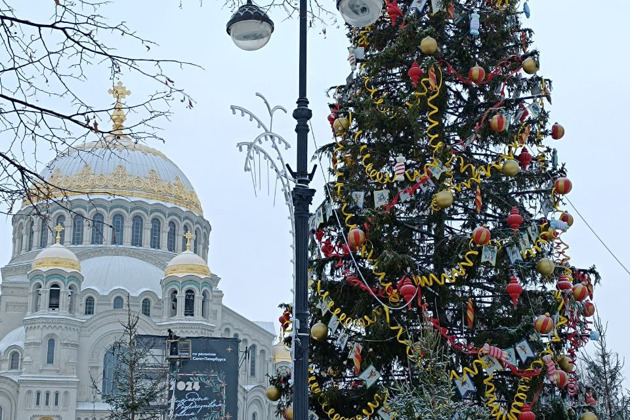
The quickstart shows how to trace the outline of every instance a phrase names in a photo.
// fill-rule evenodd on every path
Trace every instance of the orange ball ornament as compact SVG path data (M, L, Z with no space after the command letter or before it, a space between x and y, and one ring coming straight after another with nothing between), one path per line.
M572 190L572 184L570 180L568 178L564 177L559 177L561 178L557 178L554 182L554 188L557 193L562 195L567 194Z
M547 334L552 331L554 327L554 322L547 312L546 314L538 316L534 322L534 329L541 334Z
M569 380L567 373L563 370L557 370L555 374L555 379L557 388L562 388L566 387L568 383L568 378Z
M585 301L584 304L583 315L586 317L590 317L594 315L595 311L595 305L590 301Z
M574 221L574 219L572 215L566 211L565 211L561 214L560 219L560 220L566 223L570 227L573 225Z
M351 249L358 249L363 246L366 240L365 233L360 228L354 228L349 231L348 236L348 243Z
M472 239L475 244L481 246L485 245L489 243L491 239L491 234L489 230L484 226L479 226L473 230L472 235Z
M501 114L495 114L490 120L490 126L491 130L498 133L501 132L505 131L507 127L507 121L506 117Z
M472 82L478 85L480 85L485 79L486 74L484 69L480 66L477 64L469 70L468 77Z

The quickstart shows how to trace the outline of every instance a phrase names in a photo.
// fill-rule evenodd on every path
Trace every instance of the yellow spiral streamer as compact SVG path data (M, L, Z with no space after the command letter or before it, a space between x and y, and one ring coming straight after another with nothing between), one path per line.
M341 324L346 328L357 327L366 328L375 323L382 312L380 309L374 309L372 312L373 317L366 315L358 319L354 319L342 311L341 308L336 307L334 300L330 296L328 291L321 290L321 281L317 281L317 293L326 304L329 311L338 318Z

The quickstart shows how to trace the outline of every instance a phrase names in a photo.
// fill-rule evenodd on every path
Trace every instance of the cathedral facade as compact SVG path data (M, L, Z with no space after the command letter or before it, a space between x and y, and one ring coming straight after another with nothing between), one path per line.
M47 191L47 200L28 199L13 218L12 258L1 270L2 278L0 300L0 420L100 420L108 417L107 405L100 400L100 394L111 388L111 365L108 361L108 351L120 335L129 309L140 316L140 334L166 336L169 329L181 337L237 337L240 341L238 420L273 420L273 406L265 397L266 375L274 372L277 365L289 363L285 350L272 346L275 338L273 324L250 321L222 303L223 294L219 287L220 278L210 271L207 263L211 225L203 216L201 205L191 184L181 170L160 151L135 143L121 134L71 150L52 161L41 175L60 190ZM119 101L114 115L114 128L120 130L124 120Z

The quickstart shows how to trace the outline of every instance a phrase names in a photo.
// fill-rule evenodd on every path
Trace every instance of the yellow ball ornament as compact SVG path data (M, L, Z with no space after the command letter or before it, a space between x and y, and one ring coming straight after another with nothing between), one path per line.
M568 373L573 371L575 367L575 365L573 361L565 355L558 360L558 361L560 368L564 371Z
M279 400L281 396L280 388L279 390L276 386L271 386L267 388L266 392L266 396L270 401L274 402Z
M333 127L335 134L340 136L345 134L348 130L350 125L348 118L344 117L340 117L335 120L333 124Z
M529 57L523 61L522 66L522 67L525 72L526 73L531 75L536 73L538 70L538 66L536 62L532 57Z
M508 176L513 176L517 175L520 171L520 167L516 160L511 159L507 159L504 163L501 169L502 173Z
M597 420L597 417L593 412L587 411L581 415L580 420Z
M314 339L318 341L322 341L326 339L328 335L328 329L326 325L321 322L318 322L312 326L311 329L311 335Z
M437 41L433 38L430 36L426 36L428 37L423 38L421 42L420 47L422 52L427 55L431 55L437 51Z
M454 200L454 198L452 192L448 190L444 190L439 192L435 195L435 199L437 204L440 208L446 208L452 205Z
M554 271L555 265L550 259L546 258L541 258L538 262L536 268L539 273L546 276L551 274Z

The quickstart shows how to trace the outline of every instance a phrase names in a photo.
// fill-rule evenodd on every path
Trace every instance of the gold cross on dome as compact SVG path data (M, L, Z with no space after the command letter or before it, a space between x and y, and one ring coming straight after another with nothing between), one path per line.
M114 96L114 98L118 101L119 101L132 93L125 87L124 86L121 81L118 81L117 85L113 88L109 89L108 92L109 93Z
M186 250L189 251L191 250L191 239L193 236L191 232L185 232L187 233L183 236L187 239L186 248Z
M61 233L64 229L61 224L57 224L54 229L57 232L56 237L56 244L60 244L61 240Z

